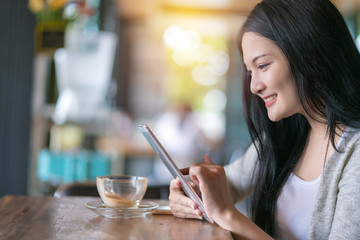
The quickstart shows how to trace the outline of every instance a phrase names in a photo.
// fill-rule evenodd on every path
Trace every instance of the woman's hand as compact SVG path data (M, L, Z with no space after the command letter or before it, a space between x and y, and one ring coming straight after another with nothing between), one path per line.
M191 165L190 169L184 169L181 171L185 174L189 174L192 181L193 188L200 190L205 210L209 217L216 221L221 219L221 215L227 210L235 210L228 190L225 172L223 167L214 164L206 154L203 159L204 163ZM175 216L185 218L202 218L202 214L201 212L193 201L185 195L181 188L180 180L176 179L171 181L169 198L172 211Z
M189 173L192 183L201 193L203 204L207 215L216 222L219 226L232 232L234 239L272 239L254 223L238 211L233 205L228 187L224 168L213 163L207 155L205 155L202 164L196 164L192 165L187 169L181 169L184 174ZM202 214L195 204L190 198L186 197L184 193L181 189L180 179L171 180L169 197L171 210L175 216L185 218L202 218Z
M170 184L170 194L169 196L170 204L169 204L172 212L174 216L184 218L191 218L202 219L202 214L200 210L197 206L194 201L187 197L181 188L181 183L180 181L177 177L176 179L172 180ZM198 187L194 184L190 182L191 186L195 189Z
M219 224L224 220L225 215L234 211L237 211L233 204L229 190L225 172L224 168L222 166L214 164L210 159L208 155L203 156L203 164L195 164L190 167L189 172L190 179L198 186L201 193L202 199L204 206L206 212L209 217Z

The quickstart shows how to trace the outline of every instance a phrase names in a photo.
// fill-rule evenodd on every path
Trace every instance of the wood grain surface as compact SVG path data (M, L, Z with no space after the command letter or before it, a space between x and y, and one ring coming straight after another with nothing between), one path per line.
M48 197L14 196L6 196L0 199L0 239L14 239L18 240L25 239L34 239L38 240L47 239L129 239L133 240L140 239L154 239L158 240L165 239L183 239L187 240L194 239L232 239L231 233L221 228L216 224L211 224L205 221L177 218L172 215L154 215L150 214L143 218L127 219L112 219L100 216L85 207L86 202L101 199L92 197L64 197L60 198ZM167 205L167 201L161 200L159 205Z

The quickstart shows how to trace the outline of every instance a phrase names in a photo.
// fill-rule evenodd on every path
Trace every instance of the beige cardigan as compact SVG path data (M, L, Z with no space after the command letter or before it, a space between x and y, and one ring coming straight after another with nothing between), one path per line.
M360 131L357 129L348 128L343 140L340 143L338 147L342 152L334 152L328 160L324 168L313 211L310 226L309 239L342 239L347 240L360 239ZM257 155L253 144L247 150L244 155L225 167L226 174L234 197L236 201L241 201L252 193L251 176L256 163Z

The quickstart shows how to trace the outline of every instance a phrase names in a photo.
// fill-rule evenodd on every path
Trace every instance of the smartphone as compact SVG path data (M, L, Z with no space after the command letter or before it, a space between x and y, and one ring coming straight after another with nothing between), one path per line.
M191 186L184 176L179 170L179 169L176 165L171 158L154 134L147 125L138 125L139 130L140 130L146 139L168 169L174 178L178 177L181 182L181 186L186 195L194 201L202 213L205 220L211 223L215 222L208 217L206 213L202 202L199 196Z

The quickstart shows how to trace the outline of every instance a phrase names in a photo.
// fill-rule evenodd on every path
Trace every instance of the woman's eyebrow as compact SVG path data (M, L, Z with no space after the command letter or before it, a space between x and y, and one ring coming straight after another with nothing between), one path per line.
M255 63L259 58L267 56L267 54L261 54L263 55L259 55L253 58L252 63Z

